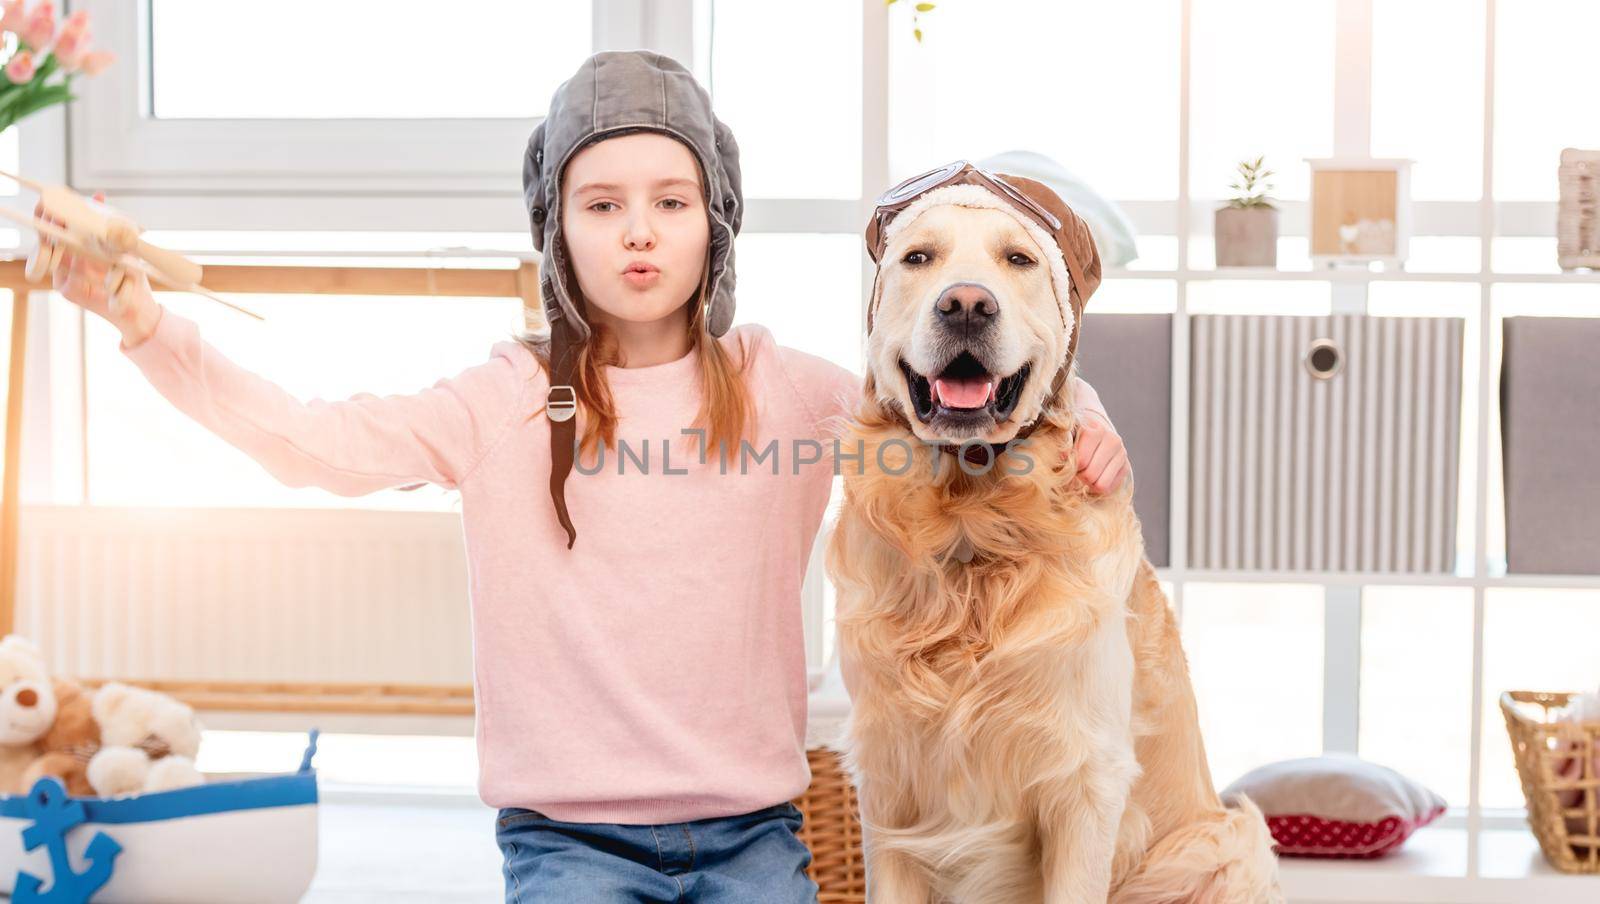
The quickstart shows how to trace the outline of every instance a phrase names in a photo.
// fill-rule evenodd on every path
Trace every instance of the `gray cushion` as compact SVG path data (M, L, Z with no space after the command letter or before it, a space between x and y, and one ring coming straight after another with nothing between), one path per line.
M1391 769L1348 754L1331 754L1279 762L1260 767L1237 779L1221 793L1225 799L1243 792L1268 816L1309 815L1329 820L1366 823L1392 816L1415 822L1445 807L1445 801L1438 794Z

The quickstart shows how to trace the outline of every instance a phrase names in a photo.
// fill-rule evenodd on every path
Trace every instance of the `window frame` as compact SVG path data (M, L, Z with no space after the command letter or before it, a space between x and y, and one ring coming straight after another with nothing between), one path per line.
M441 219L464 228L522 231L516 153L540 118L382 119L155 119L151 114L151 0L83 0L75 5L91 12L99 44L126 61L95 78L77 81L81 101L70 105L70 176L72 184L113 193L130 213L171 228L218 228L238 221L241 208L258 228L305 228L309 222L337 229L383 228L424 230L441 228ZM682 58L691 55L690 0L593 0L593 50L645 46ZM485 226L484 214L498 214L494 224Z

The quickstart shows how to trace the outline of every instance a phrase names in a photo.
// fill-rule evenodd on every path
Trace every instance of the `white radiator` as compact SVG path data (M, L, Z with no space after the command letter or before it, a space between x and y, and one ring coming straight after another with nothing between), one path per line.
M468 577L459 517L453 514L346 510L218 510L29 506L20 513L16 631L40 643L52 668L63 676L231 682L373 682L459 686L471 683Z
M1193 568L1305 571L1448 572L1454 567L1459 463L1463 321L1458 318L1395 318L1346 315L1323 317L1207 315L1192 318L1189 560ZM1319 339L1332 345L1318 361L1333 370L1321 379L1305 361Z

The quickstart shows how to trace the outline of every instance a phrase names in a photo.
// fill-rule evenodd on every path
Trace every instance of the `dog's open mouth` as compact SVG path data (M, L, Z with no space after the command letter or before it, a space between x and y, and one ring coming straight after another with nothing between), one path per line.
M988 420L1003 421L1014 411L1032 366L1026 365L1008 377L996 378L971 352L963 351L932 378L919 374L902 359L899 363L905 376L916 416L924 425L936 419L953 425L974 424Z

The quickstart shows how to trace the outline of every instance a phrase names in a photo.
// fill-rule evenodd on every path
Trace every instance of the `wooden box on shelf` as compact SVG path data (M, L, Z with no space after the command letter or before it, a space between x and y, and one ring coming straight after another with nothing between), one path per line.
M1312 260L1318 267L1347 262L1362 263L1378 262L1397 270L1407 258L1410 226L1409 193L1409 159L1324 158L1307 160L1312 174L1310 242Z
M1600 150L1567 149L1562 150L1558 174L1560 191L1557 222L1558 262L1561 269L1600 268L1600 217L1596 214L1600 205Z

